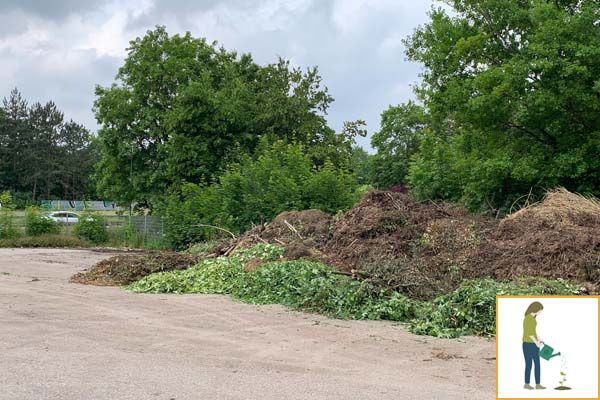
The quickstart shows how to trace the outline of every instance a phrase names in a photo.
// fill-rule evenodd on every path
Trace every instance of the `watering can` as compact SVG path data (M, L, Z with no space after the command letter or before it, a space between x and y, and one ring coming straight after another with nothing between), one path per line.
M544 346L540 349L539 354L540 357L546 360L549 360L553 357L558 356L562 354L560 352L553 354L554 349L550 346L546 344L544 344Z

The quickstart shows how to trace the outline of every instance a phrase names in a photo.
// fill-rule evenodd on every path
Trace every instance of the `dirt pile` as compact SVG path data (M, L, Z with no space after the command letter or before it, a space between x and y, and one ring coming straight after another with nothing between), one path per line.
M482 268L486 268L489 274L499 279L509 279L519 276L539 276L549 278L560 278L583 282L587 281L596 285L600 285L600 202L569 192L564 189L558 189L548 193L543 201L518 211L504 218L490 236L488 241L481 248L476 258Z
M280 214L268 224L254 227L241 236L220 246L215 250L214 255L227 255L237 248L244 248L260 243L269 243L284 246L286 250L284 257L291 259L297 259L302 258L316 260L321 260L323 256L322 251L330 237L330 232L333 219L331 215L319 210L311 209L300 211L287 211Z
M148 254L125 254L111 257L101 261L86 271L76 274L71 278L71 282L85 284L104 286L118 286L130 284L152 273L166 271L186 269L196 264L198 260L198 256L173 252L157 252Z
M360 202L335 223L332 237L325 249L330 263L345 271L352 271L360 277L420 298L428 298L453 289L459 284L468 266L468 261L476 251L493 225L493 221L469 214L466 210L445 203L417 202L408 192L374 191L364 196Z

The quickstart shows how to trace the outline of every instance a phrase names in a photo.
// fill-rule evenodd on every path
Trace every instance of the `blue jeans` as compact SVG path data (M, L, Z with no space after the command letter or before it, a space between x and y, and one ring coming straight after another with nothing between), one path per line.
M540 364L539 349L535 343L523 342L523 350L525 361L525 384L530 384L530 379L532 364L533 362L535 365L535 380L536 384L540 384L541 374L540 368Z

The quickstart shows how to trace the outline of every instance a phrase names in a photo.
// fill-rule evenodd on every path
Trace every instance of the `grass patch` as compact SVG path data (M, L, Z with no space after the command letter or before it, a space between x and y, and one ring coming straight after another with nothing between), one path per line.
M50 234L34 236L27 236L9 239L4 239L0 240L0 247L5 248L81 248L90 247L89 243L76 237Z
M356 280L338 273L331 267L320 263L303 260L285 261L279 260L284 250L274 245L261 244L235 253L229 257L207 258L188 270L152 274L127 287L131 291L150 293L200 293L227 294L242 301L254 304L281 304L292 308L343 319L389 320L407 322L412 333L442 337L457 337L463 335L491 336L495 334L495 296L505 294L521 295L564 294L577 294L576 287L566 282L535 278L525 279L513 282L499 282L489 279L466 281L455 291L429 302L414 300L396 292L378 287L369 282ZM244 270L244 263L257 258L266 261L265 265L251 272Z

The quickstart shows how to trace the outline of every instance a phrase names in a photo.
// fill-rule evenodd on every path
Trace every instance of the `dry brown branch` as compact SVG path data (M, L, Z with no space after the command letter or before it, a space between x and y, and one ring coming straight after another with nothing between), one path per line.
M236 239L236 237L233 233L228 230L217 226L205 224L198 224L194 226L201 227L208 227L220 230L225 232L231 235L233 239Z

